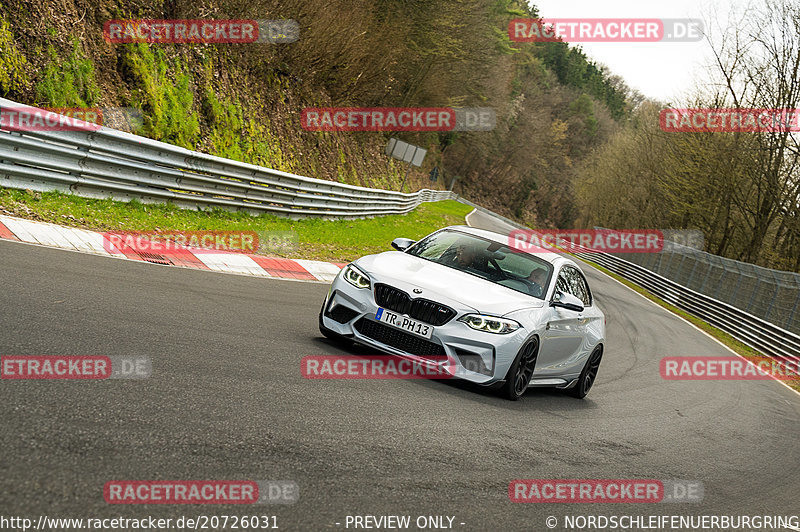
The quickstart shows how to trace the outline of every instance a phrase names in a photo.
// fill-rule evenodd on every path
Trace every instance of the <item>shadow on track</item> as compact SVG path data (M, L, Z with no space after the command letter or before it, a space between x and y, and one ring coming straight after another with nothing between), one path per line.
M499 406L511 411L529 411L545 409L551 414L562 410L572 412L580 410L590 410L600 408L590 397L581 400L568 396L563 392L554 388L543 387L529 389L520 401L510 401L501 397L490 387L484 386L458 379L401 379L435 392L441 392L452 397L490 406ZM386 356L387 354L371 347L353 342L349 343L334 341L321 336L310 339L316 344L323 348L326 354L349 355L354 357L365 358L377 355Z

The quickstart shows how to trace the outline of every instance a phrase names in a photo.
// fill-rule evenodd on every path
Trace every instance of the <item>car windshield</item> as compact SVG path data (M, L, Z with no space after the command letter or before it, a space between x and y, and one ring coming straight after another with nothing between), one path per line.
M457 231L445 230L436 233L422 240L409 249L408 253L482 278L511 289L539 299L543 299L553 270L552 265L545 261L534 256L482 238Z

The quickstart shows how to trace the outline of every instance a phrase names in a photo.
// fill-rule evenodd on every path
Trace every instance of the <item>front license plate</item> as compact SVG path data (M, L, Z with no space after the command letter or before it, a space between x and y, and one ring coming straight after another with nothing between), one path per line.
M376 319L381 322L425 338L431 338L433 331L433 326L421 322L382 308L378 308L376 315Z

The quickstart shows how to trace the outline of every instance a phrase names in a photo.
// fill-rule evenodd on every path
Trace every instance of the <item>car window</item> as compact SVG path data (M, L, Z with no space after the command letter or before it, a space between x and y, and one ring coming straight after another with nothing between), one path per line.
M581 272L572 266L564 266L559 273L556 287L557 291L571 294L581 300L586 307L592 304L591 294L586 281Z
M536 298L544 299L547 283L553 272L552 264L533 255L510 248L503 244L458 231L443 230L427 237L410 248L407 253L468 273Z
M592 299L591 292L588 286L588 284L583 275L579 270L575 269L576 281L581 288L582 292L584 296L582 300L585 306L592 306Z
M567 275L566 268L562 268L559 274L556 284L556 293L560 292L568 294L574 294L571 289L571 285L567 279Z

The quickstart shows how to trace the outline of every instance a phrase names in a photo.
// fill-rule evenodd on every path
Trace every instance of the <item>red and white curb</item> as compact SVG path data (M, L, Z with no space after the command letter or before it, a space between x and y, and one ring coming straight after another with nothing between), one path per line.
M215 252L188 247L181 248L158 253L176 266L265 277L328 282L332 281L345 264L297 259L288 259L223 251ZM6 216L0 216L0 239L13 240L53 247L139 261L152 262L132 249L119 246L104 237L102 233Z

